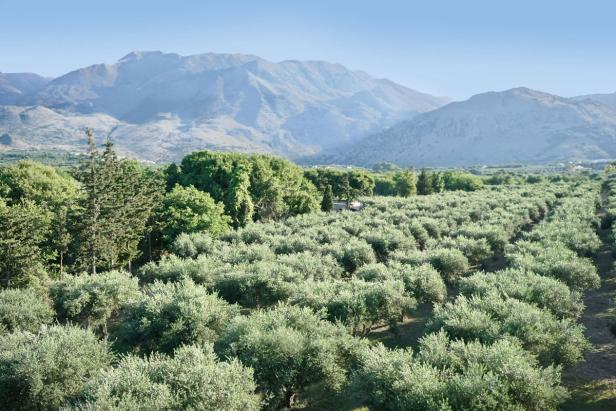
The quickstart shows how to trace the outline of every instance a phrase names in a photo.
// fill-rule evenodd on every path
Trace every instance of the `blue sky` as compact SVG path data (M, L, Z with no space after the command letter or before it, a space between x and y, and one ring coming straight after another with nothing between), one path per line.
M589 93L616 91L616 2L594 0L576 1L560 0L425 1L269 0L241 1L73 0L0 0L0 72L30 71L49 76L56 76L86 65L102 62L112 63L133 50L158 50L188 54L204 52L238 52L255 54L273 61L289 59L316 59L341 63L353 69L360 69L378 77L385 77L420 91L462 99L479 92L525 86L567 96Z

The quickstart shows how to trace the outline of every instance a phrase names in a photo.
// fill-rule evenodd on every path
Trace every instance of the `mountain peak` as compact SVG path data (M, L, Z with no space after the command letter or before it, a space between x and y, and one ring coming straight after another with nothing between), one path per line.
M86 121L95 130L109 132L109 125L113 126L118 147L148 159L177 159L187 152L203 148L235 150L267 151L293 158L364 137L415 115L441 106L444 102L438 98L389 82L384 82L359 71L352 71L341 65L317 61L310 62L290 61L275 63L256 56L244 54L205 53L186 56L158 51L136 51L129 53L113 64L97 64L78 69L55 79L34 94L25 94L15 89L13 82L7 84L3 101L0 83L0 104L39 105L58 111L59 117L46 113L31 113L28 118L37 117L38 121L22 122L18 117L10 128L12 135L24 141L35 141L30 135L38 134L40 141L57 141L57 134L71 136L65 145L82 144L82 128ZM58 128L38 128L36 124L49 124L52 117L54 124L65 124L75 132L60 133ZM0 118L0 132L10 129Z
M149 57L154 57L161 56L166 53L164 53L161 51L132 51L117 61L120 62L124 62L138 60Z

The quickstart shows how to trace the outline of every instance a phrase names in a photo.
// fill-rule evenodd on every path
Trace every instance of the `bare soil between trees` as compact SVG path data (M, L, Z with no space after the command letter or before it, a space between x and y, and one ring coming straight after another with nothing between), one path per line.
M601 280L600 288L589 292L584 299L586 308L580 320L586 328L585 334L592 345L583 362L564 370L563 377L564 384L571 390L571 399L563 405L562 410L616 410L616 338L609 329L610 323L616 317L610 307L610 303L616 296L616 274L614 270L614 260L610 244L610 229L601 229L598 233L604 245L594 258ZM598 216L602 218L606 213L602 207L598 212Z

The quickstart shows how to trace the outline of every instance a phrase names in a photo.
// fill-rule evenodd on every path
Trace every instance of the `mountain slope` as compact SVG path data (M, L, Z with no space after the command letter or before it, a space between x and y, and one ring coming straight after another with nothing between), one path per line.
M603 104L609 105L611 107L616 109L616 93L609 94L595 94L579 96L572 98L578 101L591 100L599 102Z
M36 74L28 73L0 73L0 105L26 103L49 82L49 80Z
M294 157L314 153L380 131L400 121L439 107L447 102L443 99L418 92L386 80L376 79L362 72L349 70L340 65L315 61L304 62L288 61L273 63L255 56L232 54L206 54L187 56L157 52L133 52L111 65L99 64L77 70L52 80L27 98L6 99L2 104L47 108L71 120L64 121L68 128L79 115L109 121L97 131L103 133L113 130L111 135L118 144L130 151L137 151L136 140L156 138L164 148L141 143L138 151L142 157L154 160L178 159L189 149L212 147L247 151L260 150ZM28 126L10 127L0 119L0 133L6 133L25 144L31 141ZM45 130L39 127L36 132L38 146L45 146ZM130 129L135 137L128 137L120 131ZM154 130L162 135L150 135ZM47 136L52 141L51 131Z
M406 166L454 166L478 164L500 164L531 163L579 159L616 158L616 110L606 105L590 100L577 101L524 88L518 88L501 92L491 92L477 95L463 102L451 103L441 108L400 123L385 131L368 137L336 154L320 157L321 161L345 164L370 165L388 160Z

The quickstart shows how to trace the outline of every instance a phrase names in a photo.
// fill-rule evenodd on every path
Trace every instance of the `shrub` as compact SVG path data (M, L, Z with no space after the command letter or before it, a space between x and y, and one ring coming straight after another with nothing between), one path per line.
M219 361L209 344L204 347L184 346L176 349L172 358L157 352L146 358L141 358L131 355L124 357L117 367L104 370L86 384L81 395L81 400L72 405L74 410L98 410L121 411L125 410L184 409L236 411L260 410L260 398L255 393L256 386L253 380L252 370L243 366L236 359L226 363Z
M354 273L359 268L364 265L375 262L375 255L371 246L365 242L356 239L352 239L344 244L339 250L336 250L336 258L348 273Z
M401 231L392 229L382 228L378 230L372 230L361 235L361 236L367 243L371 245L378 261L385 262L390 254L391 253L397 250L414 249L415 245L413 240L406 237Z
M446 249L455 250L460 250L467 259L469 264L476 265L481 264L493 256L493 252L488 242L485 238L480 238L476 239L459 236L458 237L445 239L440 242L439 246Z
M139 296L138 280L127 273L116 271L112 271L94 275L84 274L77 276L67 276L62 280L55 282L50 288L50 294L54 302L54 305L60 319L80 323L95 330L101 330L106 336L108 322L111 317L117 314L123 304Z
M251 264L262 261L272 261L277 257L274 253L267 245L261 244L253 244L247 245L240 243L220 249L216 250L216 257L222 261L233 265L246 264Z
M130 302L123 310L118 327L111 335L117 339L117 343L120 348L149 353L155 351L170 353L176 348L184 344L203 344L214 342L220 333L232 318L239 314L239 308L224 301L213 294L209 294L204 287L196 285L189 279L176 283L166 283L156 282L146 287L140 298Z
M489 245L493 253L501 253L504 251L504 247L509 243L509 236L505 230L501 227L494 227L475 225L470 225L462 228L456 231L455 235L478 240L485 239Z
M0 337L0 408L8 410L56 410L67 400L74 398L80 391L87 380L111 363L112 358L106 341L99 341L91 331L72 326L52 326L36 334L18 332Z
M428 230L418 221L412 221L408 228L409 233L411 234L419 246L419 248L423 250L426 246L430 237Z
M595 254L600 248L602 244L590 222L575 222L554 220L536 228L525 235L524 239L528 241L539 242L546 244L551 243L560 243L580 255L589 257Z
M267 262L262 262L254 264L237 266L219 274L214 282L213 289L217 291L222 298L231 303L238 303L246 307L259 307L268 306L287 299L297 287L296 283L302 280L302 276L290 268L279 264Z
M0 292L0 335L3 331L10 332L18 330L34 332L38 331L41 325L52 323L54 312L45 296L37 292L33 289L5 289Z
M560 386L560 368L550 365L542 369L534 355L525 350L516 341L500 340L491 345L485 345L478 342L465 342L458 340L450 340L446 333L440 332L425 336L420 341L419 360L444 371L447 378L446 396L452 409L465 409L482 410L505 409L552 410L567 397L566 390Z
M532 243L525 241L519 241L513 246L508 249L506 256L512 267L523 269L534 272L541 275L558 279L562 281L574 290L581 291L599 287L600 281L596 268L590 259L578 257L575 253L562 244L552 243L548 244L542 243Z
M281 236L277 238L275 243L273 246L274 252L277 254L287 254L298 253L307 251L310 252L314 252L318 250L319 244L315 240L298 235L294 235L285 237Z
M295 272L302 274L304 278L316 280L337 279L342 278L344 274L344 269L338 264L336 259L330 255L319 255L307 252L302 252L277 256L276 262L291 269Z
M355 384L367 394L369 402L377 409L388 411L419 410L445 410L449 409L445 398L446 382L438 369L428 364L421 363L413 358L412 350L390 350L379 344L374 347L360 351L359 366L354 375Z
M392 279L392 274L388 268L388 267L381 263L371 263L373 264L368 264L358 269L354 276L365 281L374 282L378 282L390 280Z

